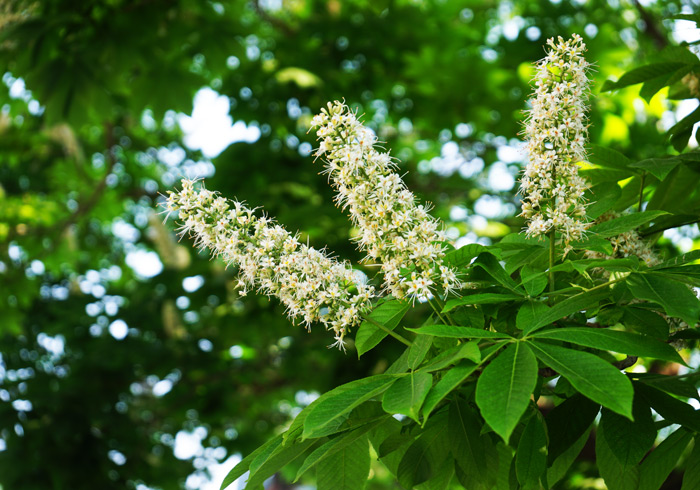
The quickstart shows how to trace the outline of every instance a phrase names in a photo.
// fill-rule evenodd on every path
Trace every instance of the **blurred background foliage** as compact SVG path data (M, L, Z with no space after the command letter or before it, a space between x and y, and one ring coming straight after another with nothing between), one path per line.
M492 241L521 227L516 179L525 158L517 145L534 61L541 58L547 37L580 33L588 44L595 82L591 102L591 142L620 150L633 160L673 153L664 134L686 107L675 108L662 92L647 103L638 97L638 87L599 94L603 81L643 62L663 47L679 43L678 31L694 24L669 20L674 13L698 11L690 1L579 0L575 1L327 0L206 1L202 0L5 0L0 3L0 254L0 489L216 488L239 454L250 453L319 393L352 379L383 370L399 351L389 340L358 361L351 348L347 355L326 348L332 337L317 329L310 334L286 321L280 304L258 296L239 297L233 289L233 272L194 249L155 213L162 195L184 176L206 178L207 187L259 206L315 245L357 263L360 256L349 241L354 232L332 201L332 193L311 154L315 140L307 133L309 120L328 100L343 98L359 110L400 162L407 184L447 222L449 236L459 243ZM597 488L596 471L586 454L561 488ZM699 248L696 225L674 231L660 241L661 247ZM378 467L371 488L390 488Z

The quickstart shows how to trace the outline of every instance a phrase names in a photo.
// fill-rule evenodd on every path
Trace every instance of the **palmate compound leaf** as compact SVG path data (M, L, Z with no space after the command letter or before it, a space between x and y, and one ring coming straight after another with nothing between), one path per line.
M634 356L645 357L683 364L685 363L676 350L669 345L653 338L633 333L605 329L578 327L541 330L532 334L532 338L543 338L563 341L597 349L606 350Z
M596 355L585 352L561 347L535 339L529 344L537 357L546 365L560 374L569 381L574 388L587 397L624 416L631 419L632 415L632 403L634 391L630 380L616 368Z
M351 382L336 388L325 394L315 401L314 407L307 414L303 422L303 438L318 437L319 434L323 434L324 428L347 415L354 408L373 397L380 395L394 383L398 377L394 375L377 375Z
M527 407L536 384L538 375L537 360L526 342L515 342L508 347L485 368L478 380L476 390L476 402L484 419L506 443Z

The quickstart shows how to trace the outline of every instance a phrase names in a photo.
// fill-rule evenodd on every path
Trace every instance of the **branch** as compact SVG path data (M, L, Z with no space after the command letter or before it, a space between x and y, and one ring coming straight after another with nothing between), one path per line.
M638 0L635 0L634 3L645 25L644 33L654 40L656 45L660 50L668 46L668 39L659 29L654 19L649 12L645 10Z

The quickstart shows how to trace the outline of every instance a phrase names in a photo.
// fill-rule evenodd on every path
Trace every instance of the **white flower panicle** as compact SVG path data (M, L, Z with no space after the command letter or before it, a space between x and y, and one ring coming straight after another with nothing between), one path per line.
M532 107L528 112L524 133L526 137L529 161L521 180L521 192L523 196L522 215L528 220L527 235L540 236L554 229L561 234L561 240L569 251L569 242L581 239L587 226L585 204L583 196L588 184L578 173L577 163L586 158L585 147L587 132L586 102L589 92L587 74L589 65L582 55L586 49L581 37L575 34L567 41L560 37L556 43L553 38L548 40L549 49L546 57L538 63Z
M361 314L370 311L370 300L374 295L373 288L359 281L352 268L303 243L270 218L255 216L254 211L238 201L228 201L217 193L203 188L195 189L193 180L183 179L181 191L168 193L167 211L178 211L182 221L181 232L193 234L199 247L210 249L214 256L221 256L226 263L237 267L242 295L249 288L280 299L287 309L288 316L293 320L301 320L309 329L312 322L320 322L329 330L334 330L336 342L332 345L344 348L344 338L349 329L361 323Z
M367 254L366 261L380 262L385 281L385 289L398 299L428 297L439 287L446 293L461 288L454 269L441 264L444 254L443 241L444 235L437 220L428 214L428 207L416 203L416 199L395 171L395 165L388 153L379 152L373 147L377 142L374 132L362 124L354 113L342 102L334 101L313 118L312 125L321 141L315 154L324 158L329 179L337 193L336 202L343 210L348 209L353 224L359 228L358 247Z
M635 256L644 262L647 266L652 267L660 263L659 259L651 248L649 244L643 240L636 231L631 230L615 236L608 239L613 247L613 254L609 256L602 253L588 250L585 254L586 258L597 259L611 259ZM595 220L595 224L606 222L620 217L623 215L614 211L610 211L605 213ZM603 271L608 276L609 272Z

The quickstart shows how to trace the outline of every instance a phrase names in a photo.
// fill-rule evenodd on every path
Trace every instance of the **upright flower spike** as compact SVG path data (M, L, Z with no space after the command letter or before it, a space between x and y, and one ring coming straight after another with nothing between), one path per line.
M549 49L546 57L538 63L535 79L536 87L532 107L528 112L524 133L527 139L528 164L521 180L521 193L523 197L522 214L528 221L527 232L528 236L541 236L553 230L559 233L566 252L570 249L570 242L580 240L587 227L585 205L583 195L588 183L578 174L578 163L586 158L585 147L587 132L586 102L589 90L589 82L586 74L589 66L583 55L586 49L581 37L575 34L567 41L560 37L556 43L553 38L548 40Z
M439 287L446 293L461 287L454 270L441 264L444 254L443 245L444 235L437 220L429 215L427 207L416 203L416 199L394 171L395 166L388 153L378 152L374 147L377 141L373 132L361 124L356 115L342 102L334 101L313 118L312 124L320 141L316 154L325 159L330 182L337 192L336 201L339 206L348 210L353 224L360 230L357 239L360 250L366 252L368 262L380 262L385 282L385 289L398 299L428 297Z
M312 323L319 322L335 333L335 347L344 348L344 338L349 329L361 323L361 314L370 311L370 300L374 295L374 289L360 281L350 267L303 243L269 217L255 217L254 210L237 201L229 201L219 195L204 188L195 189L193 181L183 179L180 192L170 192L166 203L167 211L178 211L182 221L181 232L192 234L200 248L209 248L214 256L221 256L227 264L237 267L243 295L248 287L279 299L286 306L289 319L300 320L309 328Z

